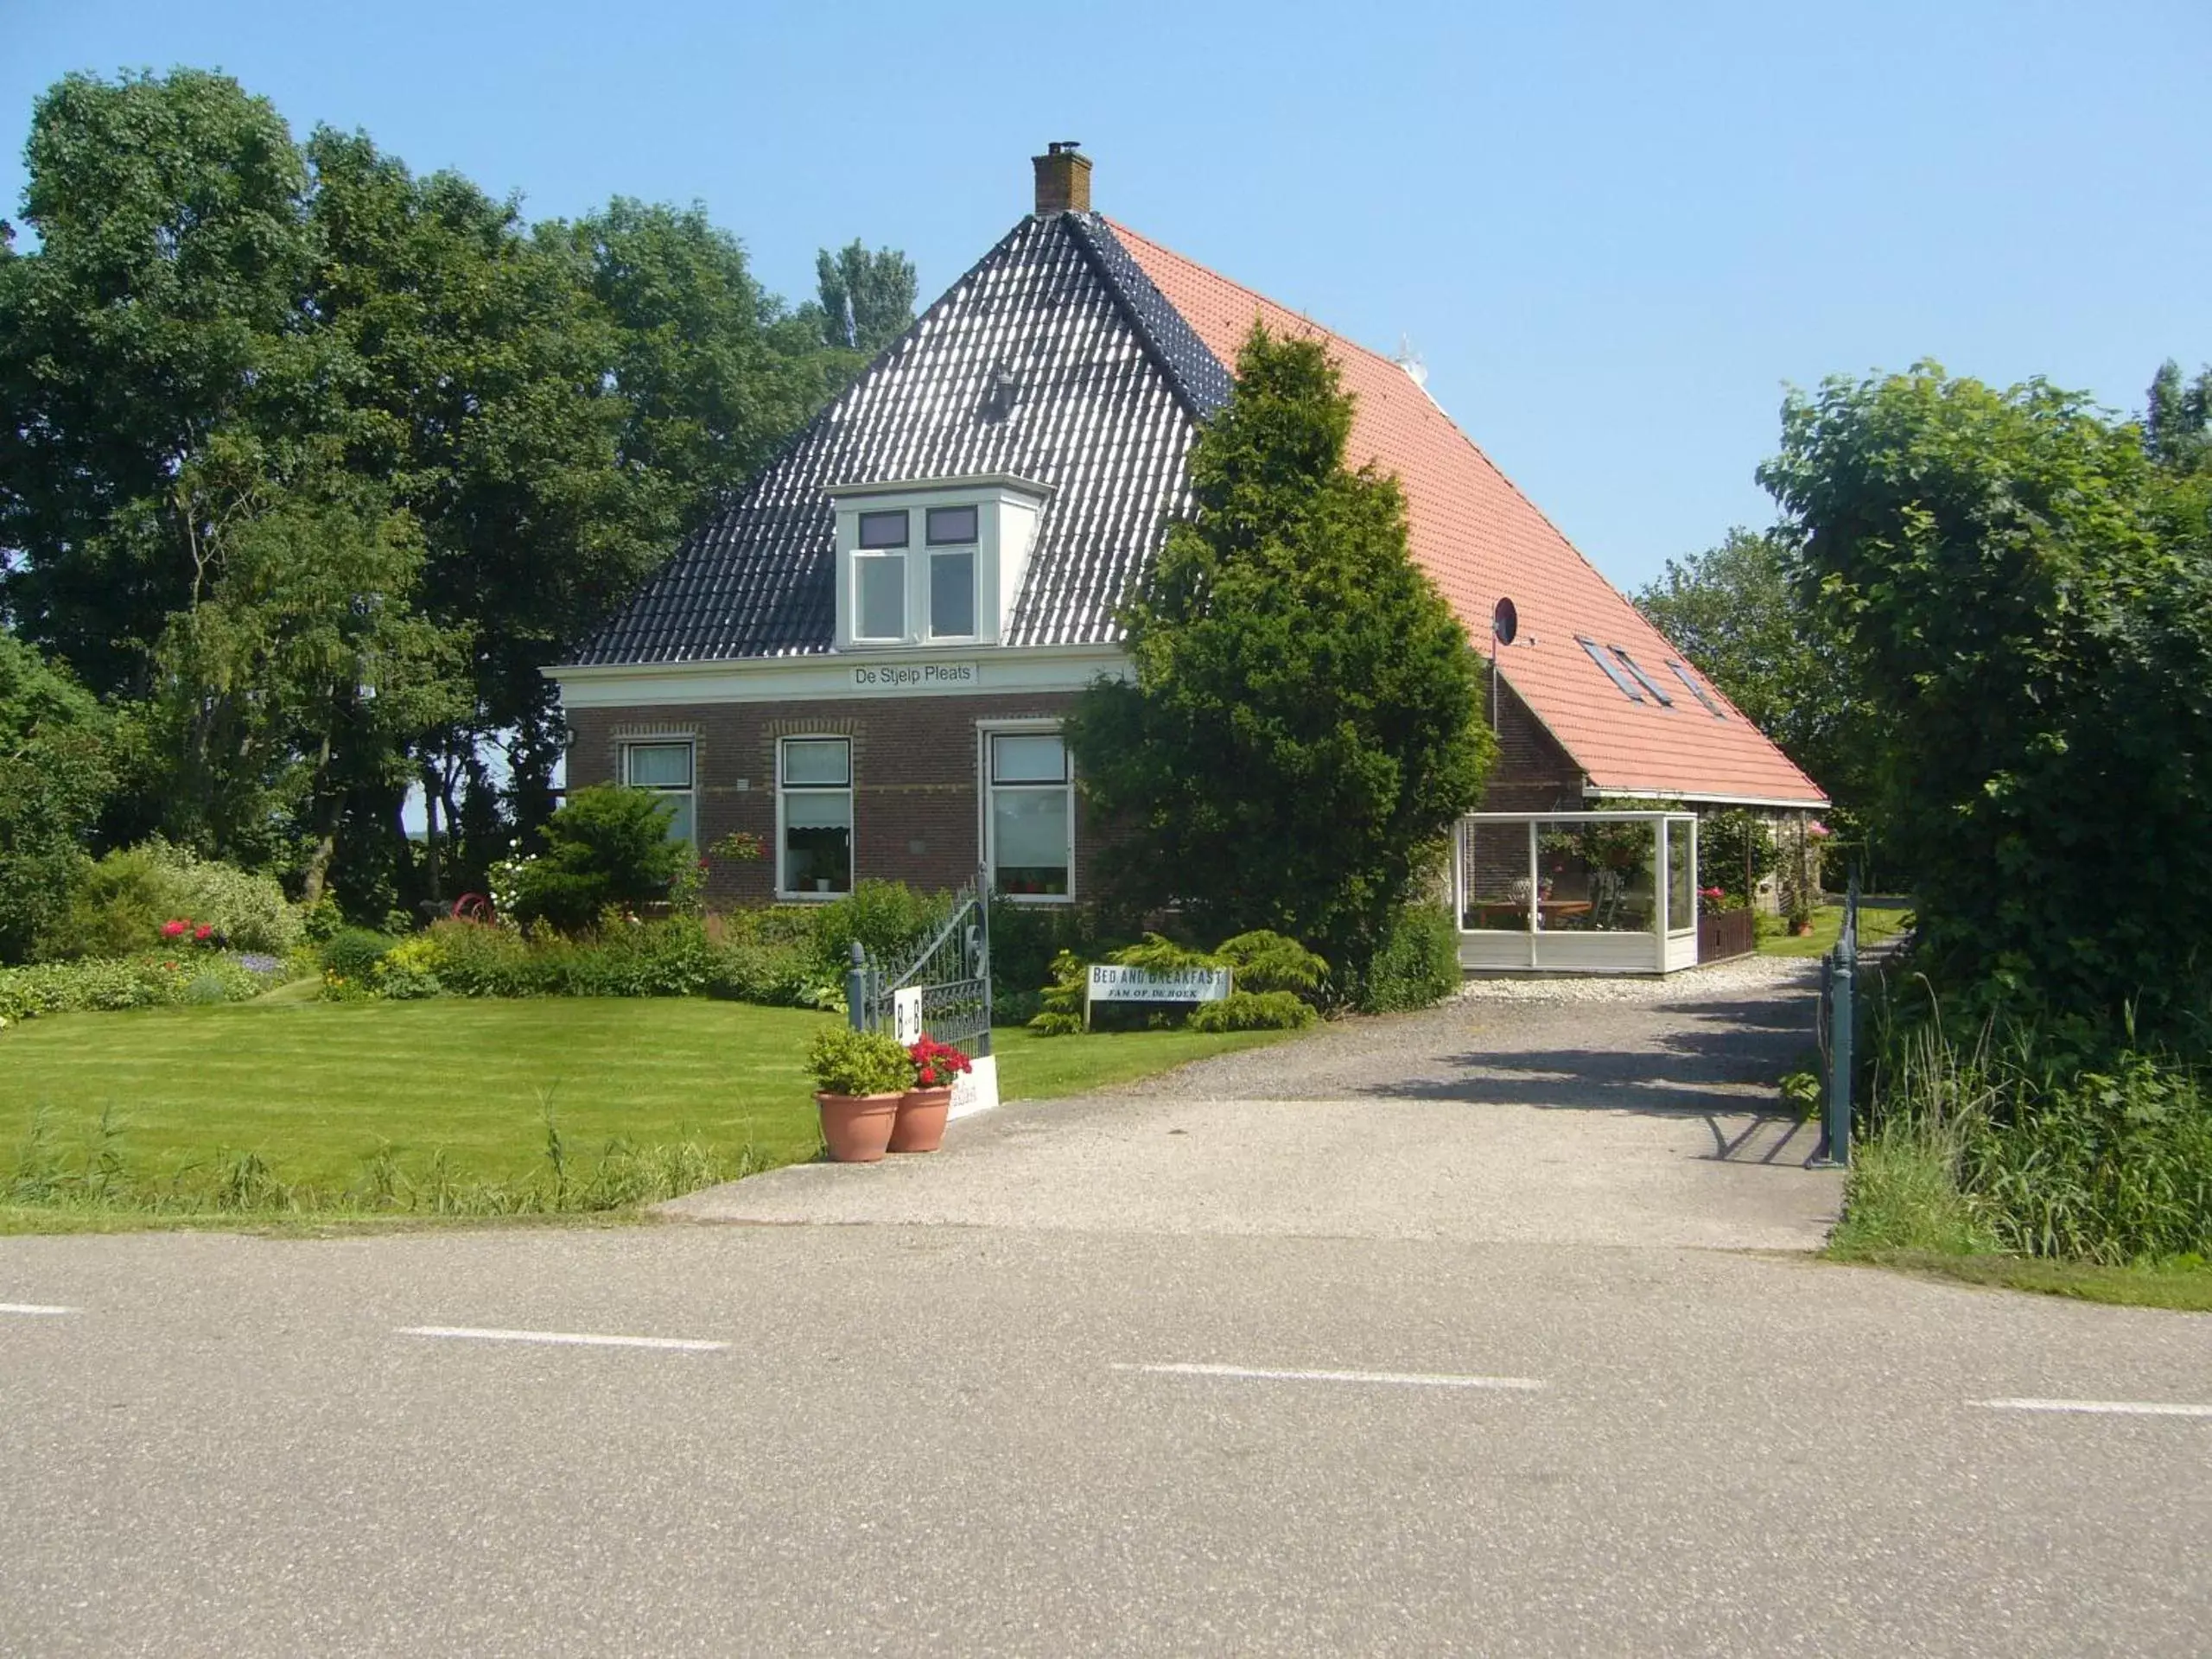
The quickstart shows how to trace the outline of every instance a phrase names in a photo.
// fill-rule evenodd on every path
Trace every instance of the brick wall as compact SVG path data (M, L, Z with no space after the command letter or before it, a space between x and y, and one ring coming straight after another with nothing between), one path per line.
M1491 811L1580 810L1587 806L1584 796L1585 773L1545 729L1509 684L1501 683L1500 709L1491 717L1498 739L1498 760L1478 810ZM1486 704L1490 676L1483 676Z
M936 698L875 698L779 703L713 703L570 710L567 777L571 788L616 781L622 743L658 737L689 739L694 743L698 837L703 846L740 830L758 836L766 850L757 862L714 861L706 894L712 904L766 903L775 899L776 740L794 735L842 735L852 741L855 877L897 880L930 890L956 887L973 878L982 856L978 721L1060 716L1074 696L1065 692ZM1075 887L1078 899L1095 893L1097 836L1079 796L1077 803Z

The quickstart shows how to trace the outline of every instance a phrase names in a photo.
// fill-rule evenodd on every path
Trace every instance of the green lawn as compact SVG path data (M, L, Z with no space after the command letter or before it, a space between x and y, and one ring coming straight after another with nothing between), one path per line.
M1796 957L1820 957L1834 948L1840 933L1843 911L1841 905L1826 905L1813 911L1813 932L1806 937L1764 933L1757 939L1757 950L1761 954ZM1862 949L1884 942L1910 926L1911 912L1902 909L1875 908L1862 906L1859 912L1859 942Z
M480 1209L547 1179L549 1110L579 1184L618 1137L641 1151L691 1145L697 1152L654 1178L663 1188L816 1156L820 1139L801 1057L823 1014L690 999L439 1001L341 1004L280 1000L238 1006L72 1015L31 1021L0 1034L0 1230L38 1224L41 1180L58 1171L79 1209L297 1207L315 1211L374 1208L378 1174L416 1209L431 1183ZM1045 1039L1014 1029L994 1033L1006 1098L1051 1097L1132 1079L1198 1058L1268 1040L1274 1033L1212 1036L1172 1030ZM110 1160L109 1204L86 1203L82 1175L97 1171L103 1145ZM232 1173L245 1154L260 1159L242 1188ZM207 1197L222 1180L232 1182L227 1198Z

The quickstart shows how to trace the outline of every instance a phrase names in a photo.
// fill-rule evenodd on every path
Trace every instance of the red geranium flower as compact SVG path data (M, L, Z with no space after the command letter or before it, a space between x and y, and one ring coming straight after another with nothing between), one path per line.
M190 925L188 921L178 919L170 919L162 925L161 931L164 938L172 939L181 938L188 930Z
M973 1069L969 1056L952 1045L940 1043L925 1033L907 1051L917 1069L917 1083L918 1087L933 1088L950 1084L956 1075L969 1072Z
M194 931L193 937L196 942L206 943L211 937L213 931L211 925L200 924Z

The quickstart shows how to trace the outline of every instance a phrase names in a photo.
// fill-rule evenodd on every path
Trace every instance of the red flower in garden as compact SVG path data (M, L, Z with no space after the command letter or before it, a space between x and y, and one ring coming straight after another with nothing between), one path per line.
M183 937L190 925L189 922L181 919L171 919L162 924L161 931L163 938L173 939Z
M213 931L211 925L200 924L194 930L193 936L195 942L205 943L211 938Z
M969 1057L956 1046L940 1043L925 1033L907 1051L917 1069L917 1087L933 1088L950 1084L956 1075L968 1073L973 1069Z

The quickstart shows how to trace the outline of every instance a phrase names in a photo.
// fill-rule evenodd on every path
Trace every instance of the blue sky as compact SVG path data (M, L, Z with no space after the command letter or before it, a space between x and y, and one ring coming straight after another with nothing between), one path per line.
M2000 383L2039 373L2131 410L2159 359L2212 360L2212 197L2201 181L2212 145L2212 8L2196 3L1719 5L891 4L537 3L501 7L407 0L339 9L229 0L0 0L0 201L20 196L19 143L36 93L67 70L218 66L273 100L302 135L317 122L365 129L420 170L454 167L544 217L581 212L616 193L703 204L747 243L764 280L794 298L810 290L813 250L858 237L906 249L932 296L1027 210L1030 156L1049 138L1078 137L1096 160L1096 205L1162 241L1372 346L1414 343L1439 400L1605 572L1627 587L1770 511L1751 474L1773 445L1783 386L1927 358Z

